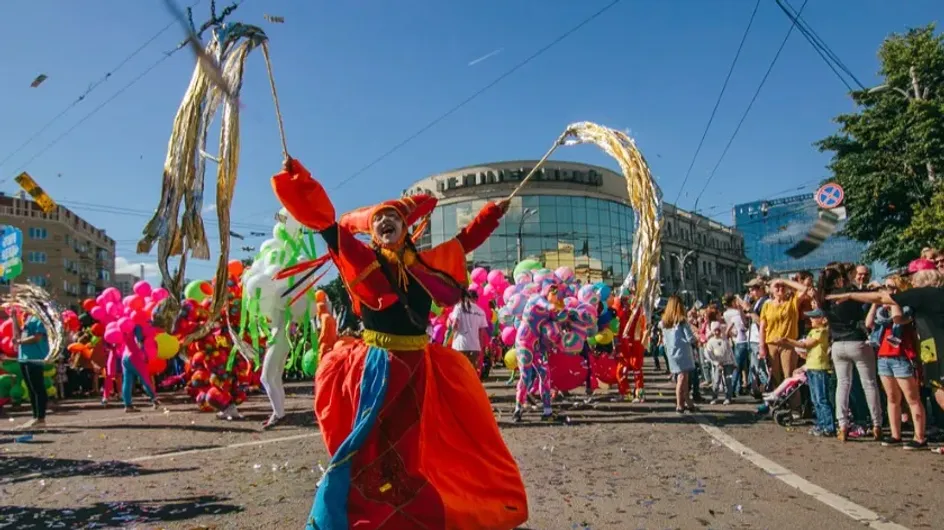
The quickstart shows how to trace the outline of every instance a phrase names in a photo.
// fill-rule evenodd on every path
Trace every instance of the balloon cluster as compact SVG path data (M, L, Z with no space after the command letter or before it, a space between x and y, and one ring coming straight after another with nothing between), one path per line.
M598 285L583 284L575 278L574 271L568 267L561 267L554 271L541 268L523 269L520 264L516 269L515 284L506 286L502 294L504 305L500 308L498 317L502 342L507 346L518 345L519 341L531 347L535 332L550 341L549 347L563 353L579 353L590 335L595 329L597 317L597 307L603 293Z
M242 263L237 260L231 260L228 265L228 277L225 285L227 302L224 306L224 314L216 315L210 314L211 296L217 287L213 283L200 280L192 282L185 289L185 299L181 304L181 313L175 325L174 335L182 338L210 321L214 322L210 333L186 346L185 352L184 373L164 380L160 386L170 386L177 383L184 383L190 396L194 399L201 411L225 410L230 404L240 405L246 398L247 392L259 386L259 373L253 368L253 363L236 353L227 325L234 329L239 329L241 316L241 303L243 292L243 285L240 279L244 271Z
M141 331L149 371L151 375L160 374L167 368L167 361L178 353L179 343L175 337L154 326L152 318L155 307L170 295L165 288L154 288L147 282L142 280L133 285L133 293L122 298L121 293L117 288L109 287L94 299L90 298L83 301L83 309L96 321L90 328L93 334L100 337L113 348L123 348L128 340L132 340L136 328Z
M25 400L29 400L29 391L27 387L21 370L21 366L19 362L14 360L4 360L0 365L0 407L12 402L14 405L18 405ZM57 389L55 385L54 380L56 369L55 365L47 365L44 369L44 384L45 390L48 396L53 398L57 396Z

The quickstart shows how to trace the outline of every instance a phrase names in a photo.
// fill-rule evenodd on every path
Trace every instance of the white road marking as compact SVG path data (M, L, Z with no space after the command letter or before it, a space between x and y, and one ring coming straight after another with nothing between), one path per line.
M773 477L847 516L876 530L909 530L907 527L891 522L876 513L845 498L808 481L784 467L751 449L724 432L719 428L711 424L701 415L692 416L709 435L732 451L755 465Z

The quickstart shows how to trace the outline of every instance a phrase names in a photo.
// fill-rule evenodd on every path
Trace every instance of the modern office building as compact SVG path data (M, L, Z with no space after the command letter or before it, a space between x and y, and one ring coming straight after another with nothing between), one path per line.
M112 284L114 272L115 241L106 235L105 231L90 224L65 207L59 205L54 212L47 214L24 193L11 196L0 193L0 225L11 225L21 230L23 235L22 263L23 267L22 275L13 280L13 284L30 282L44 288L65 308L78 309L83 298L95 295Z
M818 206L812 193L789 197L748 203L735 206L733 212L735 228L743 234L747 255L758 270L768 266L772 274L784 274L804 270L815 272L822 269L826 264L837 261L858 263L861 259L866 244L838 235L832 235L818 248L806 256L796 259L787 255L786 251L804 238L818 218ZM844 223L840 222L836 234L842 229Z
M468 256L469 265L511 270L520 259L535 258L550 269L569 265L583 281L604 281L611 284L620 284L630 271L634 218L623 176L607 168L579 163L549 161L512 201L511 207L493 236ZM662 278L667 291L733 290L746 274L748 264L743 254L743 242L736 232L717 223L665 205ZM537 161L513 161L484 164L457 169L423 179L403 191L406 196L425 192L440 199L428 229L417 244L422 248L440 243L452 237L477 214L487 201L505 198L534 167ZM683 285L681 270L673 253L684 255L687 274ZM674 233L674 227L682 225L681 218L687 226Z

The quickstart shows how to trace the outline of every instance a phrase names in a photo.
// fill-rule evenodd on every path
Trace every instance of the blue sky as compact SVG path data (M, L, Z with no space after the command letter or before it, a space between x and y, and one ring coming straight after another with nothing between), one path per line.
M341 2L286 0L245 0L232 19L262 25L269 35L290 152L326 184L341 211L399 195L406 185L427 175L480 162L539 157L569 122L591 120L631 132L648 158L668 201L674 200L754 4L752 0L625 0L348 184L335 189L341 181L605 5L611 0L557 0L449 2L425 0ZM177 53L49 148L43 149L174 47L183 35L174 25L0 168L1 190L15 192L12 176L27 169L53 197L108 232L118 243L118 255L134 263L153 263L154 257L133 255L134 243L158 199L163 161L172 120L195 64L188 50ZM4 59L0 64L0 161L171 20L161 0L8 1L0 7ZM766 197L796 185L812 191L813 181L826 176L826 159L811 144L835 130L831 117L853 109L843 87L800 34L795 31L734 144L699 205L729 223L732 204ZM810 0L803 16L866 85L878 84L876 50L886 35L941 18L941 0ZM250 58L243 92L242 157L232 217L238 232L270 231L276 205L268 179L279 167L282 155L261 53ZM679 202L690 209L790 24L772 0L764 0L713 127ZM569 148L555 157L614 166L609 159L589 148ZM213 263L191 262L189 277L210 277ZM209 0L200 1L195 10L198 23L207 17ZM29 88L30 81L41 72L50 77L40 88ZM284 25L265 23L264 13L285 16Z

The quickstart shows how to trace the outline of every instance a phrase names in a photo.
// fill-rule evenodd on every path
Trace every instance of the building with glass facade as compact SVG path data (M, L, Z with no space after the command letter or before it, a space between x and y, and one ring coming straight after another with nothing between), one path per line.
M820 247L802 258L794 259L787 255L786 251L804 238L818 218L818 206L812 193L777 199L736 205L733 212L735 228L744 235L746 253L757 270L768 266L772 272L781 274L803 270L814 272L822 269L826 264L836 261L859 263L866 245L842 236L834 235L826 239ZM836 232L842 229L844 223L840 222Z
M483 245L468 255L468 265L511 270L520 259L531 258L541 261L548 268L568 266L575 270L577 277L585 281L619 284L629 274L634 227L634 212L630 206L624 176L605 168L580 163L549 161L531 180L513 200L509 210L498 229ZM538 161L513 161L467 167L432 176L417 182L403 192L407 195L424 193L439 197L439 203L431 218L430 226L417 244L422 249L449 239L474 218L486 202L507 197ZM734 249L743 246L736 232L712 222L698 227L699 232L724 230L725 244ZM666 265L663 269L663 282L669 290L675 288L670 275L673 269ZM740 253L741 259L732 259L731 271L739 267L746 273L747 262ZM669 250L678 251L683 239L674 237L665 244ZM693 271L698 268L698 256L691 255L687 264ZM706 253L701 258L716 263L716 257ZM667 212L675 216L675 208L666 208ZM731 273L731 283L741 278ZM697 245L696 237L686 241ZM663 261L670 260L663 250ZM711 266L712 272L724 269ZM688 281L698 277L693 273Z

